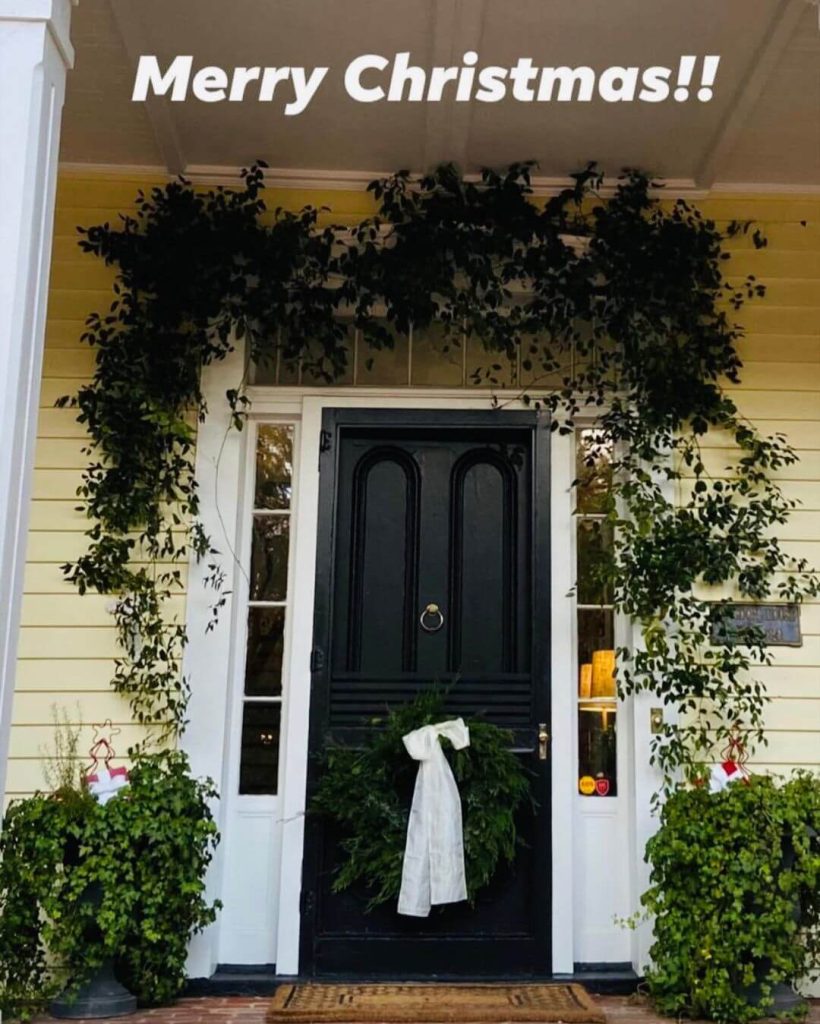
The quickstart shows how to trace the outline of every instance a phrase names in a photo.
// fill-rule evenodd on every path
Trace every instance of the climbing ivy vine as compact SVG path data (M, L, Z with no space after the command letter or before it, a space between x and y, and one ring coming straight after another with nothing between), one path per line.
M759 631L746 629L731 644L712 646L711 634L727 613L728 598L797 601L818 591L818 578L804 561L790 557L776 536L795 504L781 492L776 471L797 461L784 436L763 436L741 416L727 388L742 376L736 310L766 290L754 277L727 277L726 238L745 232L759 248L766 240L748 224L733 223L722 231L687 201L657 202L657 183L638 171L626 171L609 197L601 198L602 175L594 164L571 176L572 186L543 202L534 199L528 163L466 181L451 164L417 180L404 171L370 185L379 211L353 228L334 227L324 209L266 210L262 163L243 171L238 188L199 190L183 178L138 197L136 215L82 230L81 247L118 269L111 308L89 316L84 338L96 351L95 377L70 400L90 433L89 465L79 492L91 521L87 553L63 569L79 590L117 594L115 617L123 651L112 685L129 699L136 720L170 733L184 727L189 685L179 671L187 633L168 612L169 599L182 588L182 563L192 554L209 562L217 607L223 578L216 553L198 518L199 500L194 472L195 424L208 414L200 383L201 370L244 342L248 360L261 365L275 359L331 382L348 367L351 325L371 350L393 346L396 335L439 325L442 349L479 342L488 355L473 382L490 386L493 405L502 406L500 369L506 359L521 366L518 400L551 416L553 430L570 432L579 416L595 415L600 445L614 452L614 484L604 501L616 542L596 570L613 586L616 608L637 623L642 642L618 652L620 693L651 691L678 713L654 740L652 756L668 787L682 768L708 758L739 728L750 743L761 742L765 693L752 670L769 659ZM714 434L735 451L723 469L704 457L703 442ZM249 399L240 387L225 394L240 429Z

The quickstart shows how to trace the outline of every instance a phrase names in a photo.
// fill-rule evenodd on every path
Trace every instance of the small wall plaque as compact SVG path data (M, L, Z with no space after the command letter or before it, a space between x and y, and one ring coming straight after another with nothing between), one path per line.
M742 632L752 627L761 632L764 646L803 646L800 625L800 607L796 604L770 603L734 603L734 604L715 606L721 609L721 621L713 622L710 642L715 645L730 645L737 642L742 642Z

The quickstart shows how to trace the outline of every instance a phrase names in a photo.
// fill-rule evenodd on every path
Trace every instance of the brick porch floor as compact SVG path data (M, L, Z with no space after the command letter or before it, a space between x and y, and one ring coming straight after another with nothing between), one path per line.
M202 1021L212 1024L263 1024L269 997L225 996L184 999L170 1007L145 1011L123 1019L131 1024L197 1024ZM657 1016L637 997L600 996L595 998L604 1009L612 1024L665 1024L665 1019ZM813 1000L807 1024L820 1024L820 1000ZM33 1024L45 1024L55 1019L47 1016L37 1018Z

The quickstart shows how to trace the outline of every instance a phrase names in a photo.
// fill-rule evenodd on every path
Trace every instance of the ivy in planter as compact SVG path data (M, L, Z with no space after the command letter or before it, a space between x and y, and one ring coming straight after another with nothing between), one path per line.
M146 1004L170 1001L182 987L189 937L214 920L218 904L209 905L204 898L204 876L219 837L207 803L216 795L211 784L191 778L185 754L173 752L141 756L130 772L130 785L103 807L84 788L68 787L11 803L0 832L0 1002L5 1012L31 1012L62 986L64 977L79 985L106 957L114 957L118 978ZM102 888L101 904L85 898L91 886Z
M184 727L188 687L178 668L187 637L184 628L167 614L167 599L181 588L180 562L191 550L208 561L216 610L224 600L224 571L199 521L190 420L206 416L199 371L244 341L249 361L282 363L332 381L347 365L351 323L372 349L393 345L394 334L442 325L444 349L462 344L463 336L484 346L488 359L474 381L500 387L503 362L522 367L518 399L552 413L554 429L570 432L579 413L596 414L602 442L615 447L615 483L605 508L616 535L614 549L600 569L613 588L616 609L639 623L644 643L618 652L620 692L652 691L675 711L678 721L653 738L653 756L668 789L683 766L708 758L740 727L749 748L761 740L765 694L748 670L769 660L759 633L750 628L739 644L715 650L709 644L713 620L723 614L728 596L796 601L820 588L807 563L786 554L776 536L794 506L772 476L797 458L783 436L763 437L740 414L724 385L740 380L739 329L730 314L765 291L753 276L735 283L725 277L727 239L747 236L760 248L766 241L747 224L731 223L724 232L684 200L659 205L649 176L629 170L606 201L598 196L602 176L593 164L571 176L572 186L541 204L531 195L529 163L467 181L449 164L416 181L405 171L370 186L379 211L354 228L335 228L312 206L295 213L278 209L265 219L263 164L243 172L240 188L199 191L183 179L138 197L137 216L84 230L81 247L118 268L111 310L89 316L85 340L96 349L95 377L73 399L90 434L90 464L79 492L91 521L87 554L63 568L79 589L119 594L116 619L123 651L112 685L129 698L135 719L173 732ZM700 450L707 433L735 452L724 467L711 467ZM225 395L239 428L248 402L241 381ZM713 587L724 606L701 599L702 586Z
M443 694L433 689L371 721L373 738L363 749L335 746L326 751L320 780L310 808L331 820L339 830L343 858L332 887L337 893L361 882L369 892L368 910L399 897L408 818L418 766L408 755L401 738L411 730L448 720ZM490 884L502 862L512 863L520 841L516 824L517 816L529 799L529 778L522 764L511 751L512 734L479 718L469 719L470 747L455 751L448 742L442 744L457 783L462 804L465 865L468 898L472 903L480 890Z
M772 986L779 982L790 983L816 974L820 960L820 850L815 839L820 828L820 779L805 772L782 784L770 777L756 777L731 785L721 793L711 794L704 787L677 791L664 804L659 832L648 842L646 858L651 865L651 885L641 902L654 917L654 942L647 979L651 997L661 1013L673 1017L708 1018L723 1022L747 1021L770 1013Z

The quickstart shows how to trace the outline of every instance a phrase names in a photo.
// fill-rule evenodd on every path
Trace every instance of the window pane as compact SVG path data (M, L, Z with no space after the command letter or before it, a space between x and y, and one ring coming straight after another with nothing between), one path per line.
M578 521L577 537L578 577L577 598L579 604L611 604L611 585L605 578L608 569L613 537L611 524L601 520L586 520L582 519Z
M581 702L579 706L579 792L585 796L617 796L616 759L616 724L617 712L613 706L589 704Z
M278 759L281 707L279 703L254 703L244 704L242 731L239 792L243 794L275 794L277 790Z
M245 693L250 696L275 696L281 693L281 685L285 616L285 608L251 608L249 612L245 685Z
M250 600L262 600L281 601L286 599L289 540L289 516L254 516L253 530L250 590Z
M593 430L580 431L576 448L577 508L580 513L602 513L607 511L607 502L612 480L611 457L611 446L605 441L600 433Z
M266 424L259 427L257 443L256 464L256 483L254 507L262 509L285 509L290 506L291 496L292 464L292 444L293 430L292 426Z
M614 615L612 609L578 609L578 664L591 663L593 651L614 648L614 635L613 626Z
M614 679L610 671L614 646L613 612L608 609L596 610L578 609L578 654L579 676L578 694L581 699L585 698L616 695Z

